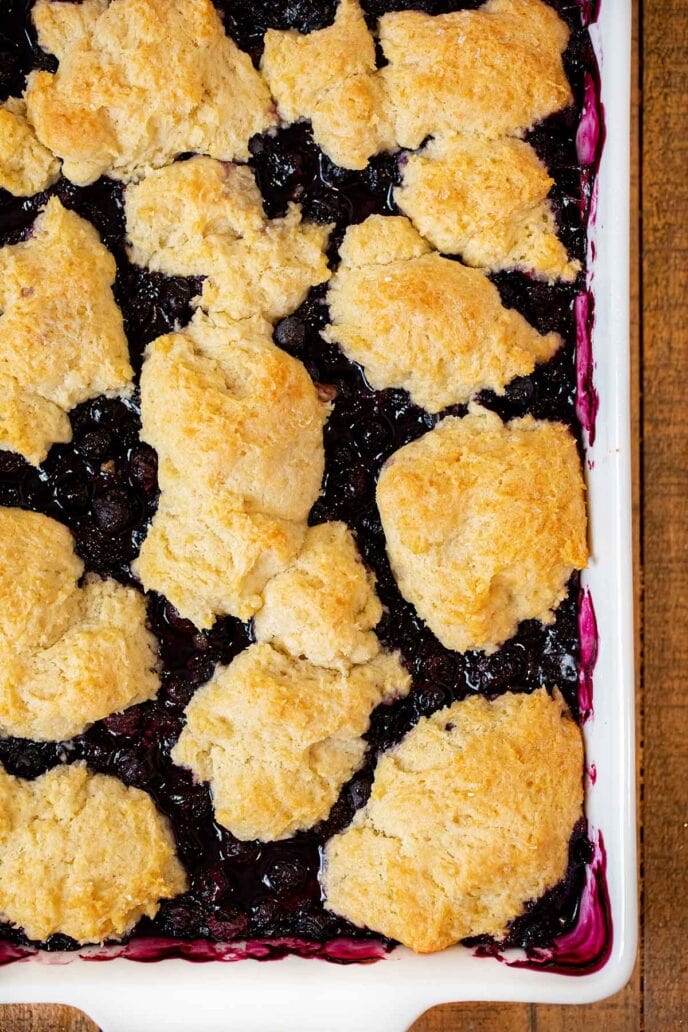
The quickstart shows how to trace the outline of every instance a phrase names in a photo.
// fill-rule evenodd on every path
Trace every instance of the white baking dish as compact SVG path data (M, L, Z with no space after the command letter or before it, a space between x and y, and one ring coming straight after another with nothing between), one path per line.
M621 988L630 977L636 953L636 894L633 634L632 601L628 303L629 109L631 0L603 0L599 23L592 30L600 60L607 135L600 172L591 283L595 299L594 376L599 399L596 440L587 453L592 557L584 582L593 599L599 634L599 650L594 679L594 715L584 726L588 766L596 768L596 783L589 785L587 811L594 838L602 833L607 859L606 876L613 926L613 942L606 962L592 974L576 975L514 967L460 947L422 958L401 948L376 964L342 966L292 957L273 963L254 962L193 964L179 959L148 964L119 959L97 964L71 958L32 959L0 969L0 1002L56 1002L77 1005L108 1032L217 1032L352 1032L401 1032L429 1006L448 1001L475 1000L580 1003L598 1000Z

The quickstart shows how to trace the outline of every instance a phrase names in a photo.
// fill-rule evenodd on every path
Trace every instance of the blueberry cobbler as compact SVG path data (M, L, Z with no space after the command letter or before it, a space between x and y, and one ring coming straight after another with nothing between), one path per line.
M587 77L594 69L586 5L559 0L4 0L0 26L0 935L9 956L102 943L190 943L273 942L283 951L339 941L431 952L461 941L542 948L574 924L590 851L583 811L583 748L577 699L579 573L587 563L585 493L576 405L574 300L584 287L591 178L575 148Z

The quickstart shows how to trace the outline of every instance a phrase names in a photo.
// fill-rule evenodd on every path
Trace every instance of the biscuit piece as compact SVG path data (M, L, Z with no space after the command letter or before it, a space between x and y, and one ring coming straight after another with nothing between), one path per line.
M386 14L379 21L380 42L389 64L380 70L391 102L397 140L402 147L416 149L428 135L458 131L473 132L492 137L523 134L530 126L570 103L572 96L561 58L568 41L568 28L544 0L490 0L478 9L434 16L412 10Z
M383 82L376 70L375 45L357 0L339 0L334 24L306 35L293 31L267 30L261 69L277 102L280 115L287 123L303 118L311 119L314 139L326 154L340 167L363 170L372 155L396 146Z
M533 149L526 143L513 139L490 140L473 134L454 134L431 140L421 152L409 155L404 166L402 186L394 191L395 201L424 237L437 249L447 254L460 254L466 264L493 270L518 268L552 281L558 278L568 281L574 280L581 266L577 261L569 261L566 249L556 235L556 223L547 198L553 181Z
M183 152L207 153L222 160L248 159L248 139L277 121L267 87L248 58L225 33L221 20L210 0L84 0L80 5L54 0L37 0L32 13L41 46L59 57L58 72L35 71L29 78L26 94L28 114L41 142L62 158L64 175L78 185L86 185L106 173L116 179L130 180L150 168L164 165Z
M45 458L52 443L71 441L71 429L67 414L69 409L95 395L120 393L130 388L132 374L121 314L111 291L116 272L115 262L88 221L65 209L57 198L52 198L34 223L32 235L25 241L0 250L0 448L18 451L36 466Z
M18 509L0 508L0 654L0 733L40 740L65 740L83 732L90 723L157 695L156 641L146 627L145 600L136 590L89 575L83 587L77 586L84 566L75 554L72 537L67 528L46 516Z
M220 496L231 509L239 498L241 510L304 522L320 488L324 467L322 432L330 407L318 399L316 389L303 364L272 344L270 325L260 320L214 322L198 312L189 326L180 332L159 338L148 346L141 381L143 439L159 452L158 477L163 491L182 482L196 497ZM187 476L191 465L194 476Z
M349 359L362 365L367 378L374 389L405 388L415 403L434 413L449 405L465 402L476 392L489 387L500 394L514 377L531 373L537 363L549 359L562 344L556 332L541 336L516 310L503 307L498 291L482 271L470 269L432 251L406 218L374 215L359 225L349 227L340 251L342 263L330 282L328 295L331 323L323 334L327 341L339 344Z
M237 656L228 667L218 668L212 680L197 692L186 710L187 723L173 752L175 762L190 767L198 779L210 782L216 819L240 839L280 840L312 826L328 815L344 783L361 767L366 749L362 735L366 732L373 707L407 693L411 682L396 656L382 653L368 663L343 672L323 668L277 651L268 644L256 644Z
M60 173L60 164L53 154L38 141L33 128L26 119L26 109L23 101L16 98L10 98L0 105L0 188L5 189L15 196L29 196L46 189L56 181Z
M536 618L548 625L553 619L553 610L565 596L569 575L587 564L586 521L583 478L575 442L565 425L538 421L529 416L504 425L496 414L472 406L466 418L447 417L432 431L395 452L382 470L376 494L392 568L402 594L416 609L445 647L461 651L480 649L490 652L515 633L520 621Z
M132 568L146 589L163 593L180 614L200 628L210 628L218 615L232 614L245 621L250 619L262 603L262 591L268 581L289 566L299 552L306 530L306 524L229 508L219 499L198 500L180 490L165 491L139 555ZM194 462L191 453L187 461Z
M324 468L322 430L330 408L319 400L314 386L303 365L272 344L269 324L259 319L215 324L199 313L183 332L162 337L149 345L141 378L142 438L158 450L161 503L134 569L146 588L164 593L181 614L201 627L210 627L216 614L229 613L248 620L259 607L264 584L293 560L304 539L306 517L319 492Z
M304 300L309 288L330 278L325 253L329 232L328 226L302 223L299 206L292 204L285 219L266 220L261 197L251 169L200 157L153 172L139 184L128 187L126 199L127 230L131 243L130 256L135 263L169 275L207 276L200 303L205 308L238 320L261 314L273 321L293 311Z
M503 938L510 921L564 877L568 861L568 845L575 824L582 814L583 747L580 732L559 694L551 699L544 688L531 694L506 694L491 702L478 696L457 703L421 720L400 744L379 759L369 803L357 813L350 827L327 843L322 879L327 905L334 912L423 953L438 951L464 938L481 935Z
M31 782L10 776L0 768L0 912L5 920L21 927L30 939L43 940L58 932L83 943L98 943L125 935L143 916L155 917L161 899L170 898L186 890L186 875L177 858L171 829L148 795L137 788L126 787L115 777L89 773L83 763L57 767Z
M379 652L379 643L372 630L382 617L382 608L375 592L375 577L364 567L351 532L342 522L329 522L308 529L302 550L290 567L268 583L263 594L263 606L254 618L255 635L258 642L268 642L296 657L304 657L316 665L346 669L349 665L367 662Z

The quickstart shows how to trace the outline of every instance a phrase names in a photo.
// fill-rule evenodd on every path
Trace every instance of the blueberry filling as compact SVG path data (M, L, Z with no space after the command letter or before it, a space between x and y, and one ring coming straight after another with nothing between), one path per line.
M163 683L158 698L101 721L70 743L41 743L9 738L0 740L0 761L10 773L33 779L60 762L84 759L92 770L110 773L149 792L171 821L191 886L184 896L163 903L155 919L139 922L135 936L225 941L285 936L321 943L340 937L380 940L324 910L317 880L322 842L345 827L369 795L377 752L399 741L419 718L473 692L493 696L508 690L531 691L543 684L559 687L577 715L578 667L577 576L549 628L530 620L494 656L445 650L401 597L389 567L374 496L380 466L392 452L430 429L438 420L412 404L403 391L372 392L358 369L318 336L328 319L324 287L317 287L298 310L275 326L275 343L301 360L335 406L325 432L326 468L323 491L311 514L311 523L342 519L354 530L366 562L374 569L385 614L377 632L386 647L400 649L414 680L411 695L396 704L379 707L372 717L367 764L344 788L328 819L315 828L283 843L240 842L214 822L209 790L171 762L170 753L183 725L183 711L196 689L251 642L251 628L229 617L201 633L158 596L149 599L149 622L159 641ZM86 569L132 583L130 569L157 506L157 458L141 439L138 403L97 398L72 411L73 442L55 446L39 471L12 453L0 452L0 504L44 512L70 526ZM318 149L305 122L252 140L251 160L269 217L283 215L290 200L301 204L306 218L336 224L330 256L333 262L346 226L375 213L395 213L392 191L400 176L398 155L379 155L360 173L337 168ZM116 298L123 312L132 360L138 375L146 344L189 320L201 280L170 278L132 266L126 257L122 185L106 179L80 189L61 179L49 192L24 200L0 191L0 246L27 237L35 217L51 194L94 224L117 261ZM558 330L566 344L550 362L509 385L503 398L484 391L479 400L506 419L525 414L564 421L576 434L573 300L581 284L549 286L511 271L493 276L505 304L522 312L540 331ZM568 0L552 3L574 30L564 59L576 100L574 107L536 127L528 137L555 179L552 197L561 235L572 255L584 260L590 181L583 186L574 145L586 71L595 65L588 35L581 25L580 6ZM230 35L258 62L266 28L319 29L333 22L335 0L216 0ZM573 836L567 878L512 923L509 945L544 946L574 922L590 848L583 821ZM31 0L7 0L0 30L0 99L21 94L29 70L56 66L38 47L30 23ZM477 0L368 0L363 5L371 21L387 11L413 8L433 13L480 6ZM0 938L19 947L27 942L20 930L0 925ZM75 942L55 935L43 947L55 950L75 948Z

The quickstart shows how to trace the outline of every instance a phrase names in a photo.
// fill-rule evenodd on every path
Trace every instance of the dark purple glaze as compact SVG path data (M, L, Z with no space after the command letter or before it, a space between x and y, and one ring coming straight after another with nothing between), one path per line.
M438 420L412 404L403 391L372 392L358 369L318 335L328 319L323 287L314 289L299 310L275 326L275 342L302 361L336 403L325 432L326 468L323 493L311 513L311 523L342 518L355 532L363 555L375 572L385 613L377 632L386 646L400 649L414 680L409 698L374 712L368 737L370 753L362 770L346 785L326 822L283 843L240 842L214 822L209 791L171 763L170 752L182 728L184 708L197 688L252 641L250 627L228 617L201 633L156 595L149 598L149 622L160 643L162 687L157 699L108 718L69 743L40 743L14 739L0 740L0 762L12 773L33 779L59 762L78 760L148 791L171 822L191 884L187 894L163 903L155 920L142 920L128 943L85 951L91 961L120 956L145 962L178 955L193 960L275 959L290 952L342 962L378 959L392 944L331 915L323 907L317 878L323 842L346 825L369 796L377 753L399 740L419 718L474 692L493 697L505 691L560 687L576 715L582 706L577 576L549 628L530 620L495 655L457 654L443 648L399 594L387 560L373 492L380 467L392 452L432 428ZM126 404L100 398L72 412L73 442L55 446L39 472L13 454L0 452L0 503L45 512L70 526L87 569L134 584L130 569L157 504L157 458L141 439L137 398ZM395 214L392 191L399 178L399 155L379 155L362 173L338 169L318 150L306 122L252 140L251 161L270 217L281 215L290 201L300 202L307 218L336 223L330 254L333 264L345 227L374 213ZM139 372L146 343L188 320L200 280L168 278L131 266L125 252L122 185L103 179L81 190L62 179L47 193L22 201L0 191L0 245L25 239L48 197L54 195L94 224L117 261L116 298L122 309L134 367ZM525 414L563 421L580 437L575 354L578 334L576 299L584 289L584 274L576 284L548 286L516 272L493 276L505 304L518 309L541 331L558 330L565 344L551 361L511 384L502 398L485 391L479 399L506 419ZM594 69L593 51L576 2L560 0L554 4L573 29L565 60L576 104L533 129L528 138L553 174L552 200L562 236L572 255L585 262L587 222L593 198L594 176L579 153L593 130L578 130L582 111L590 111L589 69ZM564 881L513 923L506 945L544 950L576 922L591 849L582 823L572 837L569 870ZM267 26L311 31L332 22L335 0L255 0L217 0L229 32L258 62ZM33 67L54 68L54 61L37 48L27 17L31 0L6 0L0 32L0 98L21 93L25 74ZM369 0L364 4L370 23L387 10L417 8L433 13L479 6L478 0ZM0 964L28 957L35 951L19 930L0 927ZM58 962L77 944L55 935L42 947Z

